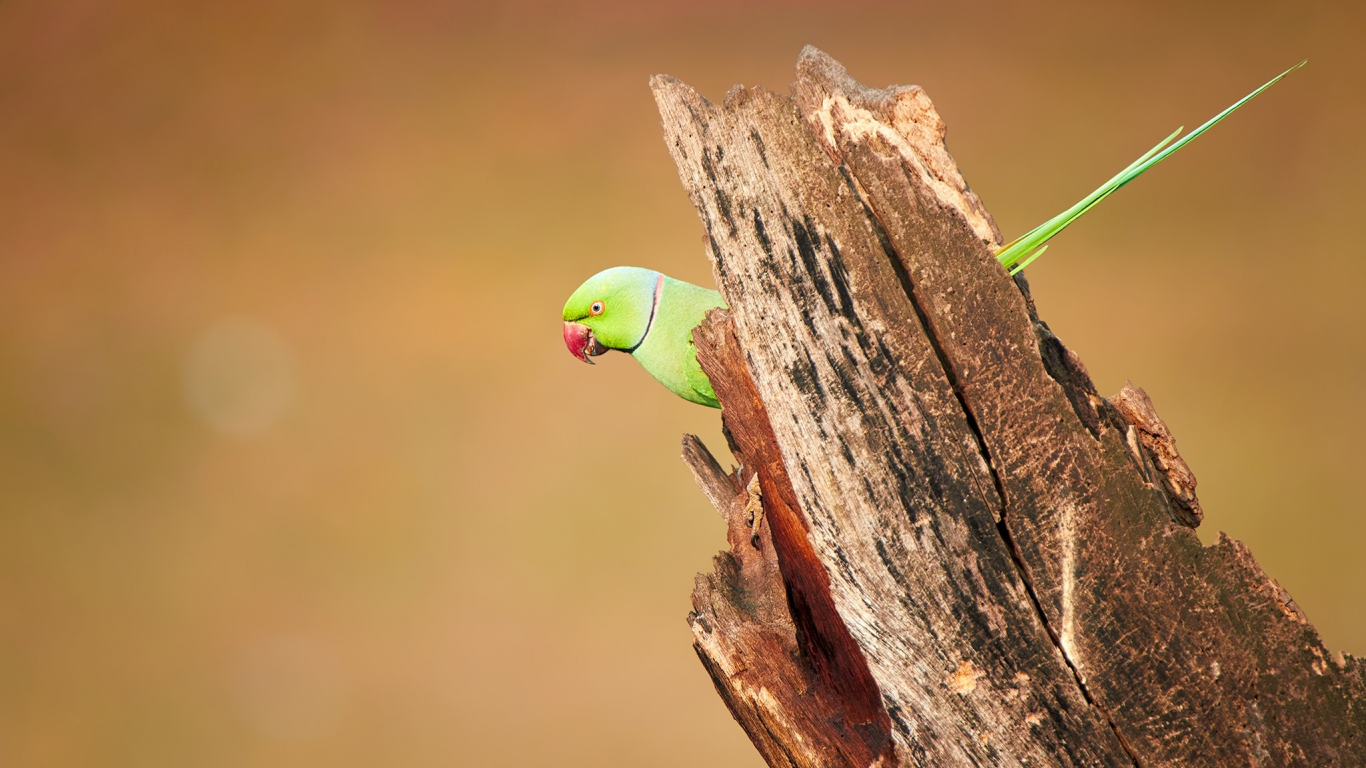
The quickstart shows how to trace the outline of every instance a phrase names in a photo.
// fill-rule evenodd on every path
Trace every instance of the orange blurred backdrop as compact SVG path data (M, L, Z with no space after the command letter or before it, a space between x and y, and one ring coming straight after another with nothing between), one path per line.
M920 83L948 121L950 150L1009 238L1069 205L1180 124L1192 127L1301 58L1310 64L1089 215L1028 270L1041 313L1109 393L1131 378L1150 393L1199 479L1207 542L1221 529L1249 544L1264 567L1298 599L1331 648L1366 654L1366 501L1357 436L1366 431L1366 312L1360 227L1366 205L1366 60L1358 43L1366 21L1362 3L624 3L243 2L223 4L12 0L0 4L0 764L7 766L761 766L694 657L685 621L693 577L724 544L722 527L678 459L679 434L692 430L720 449L718 413L677 400L620 354L588 369L565 353L557 313L578 282L607 265L637 264L710 285L700 228L663 144L647 76L667 72L717 100L735 82L786 90L800 46L816 43L867 84Z

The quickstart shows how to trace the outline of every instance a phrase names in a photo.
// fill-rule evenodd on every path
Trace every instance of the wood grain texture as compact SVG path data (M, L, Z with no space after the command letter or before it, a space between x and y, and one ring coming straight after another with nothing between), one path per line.
M743 507L741 478L725 475L699 444L684 443L690 466L731 527L731 549L697 585L692 620L698 652L727 704L771 765L1366 765L1361 667L1354 659L1329 655L1291 600L1235 541L1200 545L1194 479L1146 396L1099 397L1080 361L1038 319L1023 280L1012 281L991 255L1000 233L943 148L944 125L919 87L866 90L825 54L807 48L800 60L792 97L737 87L717 106L670 77L651 80L670 151L706 228L717 284L732 309L714 313L696 335L699 359L714 384L735 455L760 479L766 523L757 551L735 509Z

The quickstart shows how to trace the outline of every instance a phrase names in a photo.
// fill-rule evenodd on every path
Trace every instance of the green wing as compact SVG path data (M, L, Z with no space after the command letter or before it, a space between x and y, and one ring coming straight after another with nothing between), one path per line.
M720 408L720 404L715 395L712 385L696 360L696 349L690 341L687 348L688 359L685 366L685 375L688 385L699 396L697 402L716 408Z
M1045 243L1109 195L1121 188L1210 128L1266 89L1306 63L1301 62L1282 73L1243 98L1176 142L1172 143L1184 128L1179 128L1133 163L1075 205L999 249L996 254L998 260L1012 275L1019 272L1047 249Z

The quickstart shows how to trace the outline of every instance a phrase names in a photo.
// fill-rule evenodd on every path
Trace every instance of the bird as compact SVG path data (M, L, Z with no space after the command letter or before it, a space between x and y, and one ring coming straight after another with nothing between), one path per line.
M703 322L708 310L727 307L719 292L666 276L659 272L641 267L620 266L603 270L587 280L570 296L563 309L565 343L572 355L585 362L592 363L591 357L613 350L628 352L660 383L685 400L716 408L720 407L710 382L697 362L691 331Z
M691 402L715 408L721 408L711 384L697 361L691 332L704 321L708 310L727 307L721 293L641 267L619 266L600 271L581 284L568 299L562 311L564 343L577 359L592 364L591 358L616 349L630 354L658 381L675 394ZM1181 127L1076 204L996 250L996 259L1011 276L1018 273L1047 251L1047 242L1100 202L1190 142L1269 87L1308 62L1303 60L1258 88L1183 137Z

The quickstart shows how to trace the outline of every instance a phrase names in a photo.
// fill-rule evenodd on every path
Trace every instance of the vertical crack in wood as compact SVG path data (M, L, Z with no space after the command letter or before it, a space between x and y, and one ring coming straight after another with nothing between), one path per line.
M1072 598L1074 579L1068 575L1075 569L1074 529L1065 511L1061 531L1064 572L1061 628L1052 627L1035 590L1029 569L1024 561L1005 521L1007 493L1001 479L998 464L993 458L959 375L959 368L946 352L937 331L937 326L918 294L903 257L899 254L887 227L843 155L831 112L833 97L824 94L820 108L808 112L808 118L824 129L827 148L875 229L877 237L909 303L913 307L933 351L945 373L953 393L965 417L977 449L988 470L998 498L996 530L1011 557L1038 620L1059 651L1085 700L1100 714L1124 750L1132 765L1141 766L1141 761L1118 727L1111 713L1094 698L1079 669L1076 646L1071 642L1074 617ZM807 74L838 86L856 85L842 67L809 45L803 52L799 65L799 89L802 75ZM988 224L973 223L974 232L982 236L985 229L1001 237L989 215L983 210L977 215ZM866 126L879 122L869 113L860 123L862 133L886 136L887 130L874 131ZM969 205L956 200L950 207L965 215ZM846 109L856 109L841 92L838 99ZM896 148L902 153L915 151L903 142ZM920 178L925 179L930 174L921 167ZM973 195L970 202L980 204Z
M1034 588L1031 575L1005 521L1007 492L1001 480L998 464L993 458L959 376L958 368L946 353L933 321L919 297L902 257L897 251L884 222L868 199L866 192L844 162L844 158L836 145L835 158L878 233L878 238L909 302L913 306L933 350L945 373L954 395L962 410L978 451L988 469L998 497L997 532L1011 556L1038 620L1058 649L1087 703L1097 711L1112 731L1134 767L1141 768L1142 763L1130 744L1125 739L1112 714L1095 699L1079 669L1077 646L1072 642L1074 614L1072 595L1075 579L1075 532L1068 509L1063 511L1060 538L1063 549L1062 564L1063 581L1061 628L1052 627Z
M1006 491L1001 481L999 466L992 456L973 411L969 405L953 364L944 354L936 334L908 279L908 297L916 307L934 344L965 413L978 447L989 469L1000 498L1000 519L996 526L999 535L1011 555L1038 619L1059 650L1088 704L1095 708L1110 728L1135 768L1142 768L1143 763L1118 726L1112 713L1097 701L1080 671L1079 651L1073 640L1075 607L1073 601L1073 591L1075 587L1075 538L1077 532L1072 524L1071 509L1063 507L1059 529L1062 548L1062 625L1056 630L1051 626L1033 584L1032 577L1006 522ZM894 261L900 263L900 257L893 254Z

